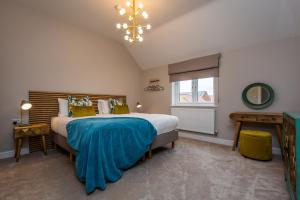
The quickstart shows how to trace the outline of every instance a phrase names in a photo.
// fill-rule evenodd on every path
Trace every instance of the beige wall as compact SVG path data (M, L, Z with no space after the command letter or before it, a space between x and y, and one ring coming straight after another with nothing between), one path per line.
M228 117L231 112L240 111L252 111L243 104L241 98L241 94L244 87L254 82L264 82L272 86L276 94L274 104L270 107L261 111L272 112L295 111L300 112L300 58L300 38L289 39L261 45L240 49L235 51L221 52L222 54L220 69L219 88L219 105L217 109L217 117L216 122L219 133L217 137L225 139L233 139L233 127ZM167 90L155 93L142 92L142 96L145 112L150 112L169 113L171 101L171 88L168 82L167 66L161 67L143 71L144 88L150 78L159 78L162 84Z
M170 113L171 95L171 84L169 84L168 71L168 67L166 66L156 68L143 71L142 78L143 84L142 82L143 89L148 86L149 82L149 80L154 79L159 79L160 83L159 84L163 86L165 89L164 91L154 92L148 92L142 91L142 100L143 108L142 108L144 112L155 113L161 113L168 114Z
M103 94L118 94L127 95L130 108L134 109L136 102L140 100L140 79L141 71L126 49L120 44L105 38L100 35L82 30L76 27L59 22L53 19L15 5L7 1L0 1L0 89L1 93L0 116L0 152L13 149L12 119L19 117L18 107L21 99L27 99L28 90L59 91L96 93Z

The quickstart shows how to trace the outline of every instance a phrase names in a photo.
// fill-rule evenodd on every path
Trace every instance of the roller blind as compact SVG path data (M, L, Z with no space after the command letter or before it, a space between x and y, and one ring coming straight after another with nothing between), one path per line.
M203 57L193 59L177 63L171 64L168 66L168 70L169 78L170 82L173 82L187 80L202 78L213 77L218 77L219 75L219 61L221 54L213 54L215 55L211 55Z

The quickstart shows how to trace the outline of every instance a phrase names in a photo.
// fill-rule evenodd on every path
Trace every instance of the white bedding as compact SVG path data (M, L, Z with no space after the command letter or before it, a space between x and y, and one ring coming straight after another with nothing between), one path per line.
M75 118L67 117L55 117L51 119L51 127L53 131L65 137L67 137L67 132L66 127L67 123L71 121L76 119L87 118L91 118L98 117L102 118L121 117L134 117L141 118L147 120L155 127L157 131L157 135L164 133L169 132L177 128L178 123L178 119L176 116L160 114L156 114L136 113L132 113L128 114L124 114L120 115L114 114L100 114L96 116L88 117Z

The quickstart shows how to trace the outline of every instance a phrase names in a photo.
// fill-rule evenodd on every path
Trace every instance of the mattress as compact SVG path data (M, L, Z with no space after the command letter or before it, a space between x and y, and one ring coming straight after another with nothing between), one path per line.
M129 114L124 114L120 115L116 114L99 114L95 116L87 117L72 118L70 117L53 117L51 120L51 129L55 132L65 137L67 137L67 133L66 126L70 121L79 119L88 118L93 118L97 117L102 118L125 117L131 117L140 118L144 119L148 121L154 126L157 131L157 135L158 135L169 132L176 129L178 124L178 119L176 116L160 114L135 113L131 113Z

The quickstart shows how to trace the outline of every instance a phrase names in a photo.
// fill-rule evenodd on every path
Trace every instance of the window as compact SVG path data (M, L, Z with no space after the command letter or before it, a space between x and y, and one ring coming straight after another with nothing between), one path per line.
M218 78L214 77L208 77L210 78L205 78L190 80L181 81L173 82L172 85L172 103L175 107L177 105L180 106L216 106L218 97L217 98L218 84Z
M192 103L193 101L193 97L192 84L192 80L188 80L186 81L181 81L177 84L179 84L179 102L182 103Z

